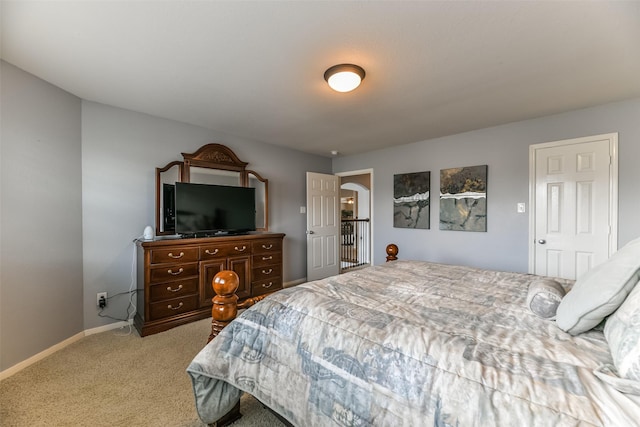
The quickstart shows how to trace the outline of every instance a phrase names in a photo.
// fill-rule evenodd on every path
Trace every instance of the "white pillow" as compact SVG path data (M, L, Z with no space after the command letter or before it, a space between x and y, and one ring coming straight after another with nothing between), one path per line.
M551 320L556 316L557 309L561 301L565 294L565 291L561 284L554 280L549 278L540 278L532 281L529 285L526 304L530 311L539 317Z
M631 380L637 381L640 389L640 286L636 286L631 292L617 311L607 319L604 331L612 356L614 365L619 376Z
M612 255L609 259L593 268L577 280L572 289L563 299L558 307L556 321L559 328L573 335L588 331L597 325L620 306L639 279L640 261L640 237L629 243Z

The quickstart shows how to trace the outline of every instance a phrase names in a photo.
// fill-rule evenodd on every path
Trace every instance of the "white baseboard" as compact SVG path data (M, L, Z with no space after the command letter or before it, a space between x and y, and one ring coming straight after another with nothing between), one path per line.
M87 336L123 327L128 326L133 324L133 319L127 321L121 321L109 324L94 328L90 329L84 331L85 336Z
M31 365L79 340L85 336L85 332L80 332L61 342L52 346L45 350L7 369L0 372L0 380L7 378L14 374Z
M283 288L287 288L291 287L307 282L307 280L305 276L304 278L296 280L283 283Z
M68 346L86 336L104 332L109 330L116 329L133 324L132 320L128 321L121 321L83 331L76 334L46 349L27 359L0 372L0 381L9 377L35 363Z

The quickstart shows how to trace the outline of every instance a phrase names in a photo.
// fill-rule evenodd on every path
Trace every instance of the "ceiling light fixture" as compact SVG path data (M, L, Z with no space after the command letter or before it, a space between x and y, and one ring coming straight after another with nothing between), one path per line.
M339 92L350 92L358 87L365 76L365 72L362 67L352 64L340 64L330 67L324 74L324 78L332 89Z

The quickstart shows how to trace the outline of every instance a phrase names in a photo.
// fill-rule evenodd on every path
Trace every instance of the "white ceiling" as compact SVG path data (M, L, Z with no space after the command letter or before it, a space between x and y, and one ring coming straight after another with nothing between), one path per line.
M255 1L2 1L1 58L86 100L93 101L206 127L227 134L328 156L331 150L352 154L640 96L640 1L619 2L547 1L412 1ZM331 91L322 78L327 67L344 62L356 63L367 70L364 82L355 92L343 94Z

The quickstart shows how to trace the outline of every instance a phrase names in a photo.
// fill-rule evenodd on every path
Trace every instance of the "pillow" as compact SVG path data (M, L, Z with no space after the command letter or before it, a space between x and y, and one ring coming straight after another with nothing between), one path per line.
M630 380L634 380L638 382L638 387L640 390L640 286L636 286L632 291L624 302L616 312L607 319L605 326L604 333L608 343L616 370L619 376Z
M541 278L532 281L529 286L527 295L526 304L530 311L539 317L551 320L555 318L557 309L561 301L565 294L565 290L557 281L547 278Z
M597 325L607 316L615 311L623 302L631 290L639 280L640 258L640 237L629 243L615 253L607 260L588 271L576 281L572 289L563 299L558 307L556 319L557 327L573 335L588 331Z

